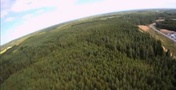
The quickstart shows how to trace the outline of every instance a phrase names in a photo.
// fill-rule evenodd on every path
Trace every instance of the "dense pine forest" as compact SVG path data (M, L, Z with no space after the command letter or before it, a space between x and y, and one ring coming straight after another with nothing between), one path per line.
M84 20L79 20L66 23L56 26L47 29L42 31L38 32L24 41L18 45L14 46L6 52L0 55L1 58L0 63L0 89L3 90L176 90L176 60L170 57L170 52L164 52L161 41L156 39L149 34L144 32L143 33L139 31L136 25L143 24L149 24L156 20L159 17L174 17L175 13L168 12L164 11L160 12L145 11L135 12L125 13L120 14L116 13L103 16L99 16L92 18L88 18Z

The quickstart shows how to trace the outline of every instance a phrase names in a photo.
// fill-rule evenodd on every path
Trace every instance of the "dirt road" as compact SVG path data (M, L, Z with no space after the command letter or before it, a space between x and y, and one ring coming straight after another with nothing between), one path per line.
M156 24L154 23L152 24L150 24L149 27L153 30L159 33L168 38L176 43L176 40L170 37L156 29L154 25Z

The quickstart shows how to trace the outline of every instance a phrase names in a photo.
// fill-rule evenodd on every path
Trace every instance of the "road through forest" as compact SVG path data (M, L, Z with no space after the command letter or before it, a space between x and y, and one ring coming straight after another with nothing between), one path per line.
M155 31L159 33L168 38L176 43L176 40L163 33L156 29L154 25L156 24L154 23L153 23L149 25L150 28Z

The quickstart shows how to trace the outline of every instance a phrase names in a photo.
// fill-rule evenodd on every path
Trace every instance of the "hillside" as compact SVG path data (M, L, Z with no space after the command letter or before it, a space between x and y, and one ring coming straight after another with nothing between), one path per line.
M4 53L0 55L1 58L0 63L0 86L1 90L71 90L176 90L176 71L176 60L170 57L170 51L174 51L175 49L164 53L161 40L157 40L148 33L141 33L138 29L137 25L143 24L147 25L158 19L158 17L174 17L175 13L171 14L172 10L163 10L159 11L153 10L146 10L142 11L136 11L128 13L117 13L102 15L96 17L79 20L74 21L62 24L63 25L54 26L36 33L32 35L17 45L15 45ZM172 44L174 42L168 41Z

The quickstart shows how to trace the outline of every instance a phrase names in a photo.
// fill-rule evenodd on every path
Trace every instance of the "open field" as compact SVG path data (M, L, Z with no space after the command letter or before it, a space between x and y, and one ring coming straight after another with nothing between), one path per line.
M0 54L3 54L4 53L9 49L16 45L18 45L24 41L31 36L28 35L23 37L22 37L18 39L12 41L4 45L0 46Z
M170 30L164 29L160 29L160 33L161 32L167 35L167 34L172 33L176 33L176 32Z
M150 28L146 25L138 25L139 29L145 32L147 32Z

